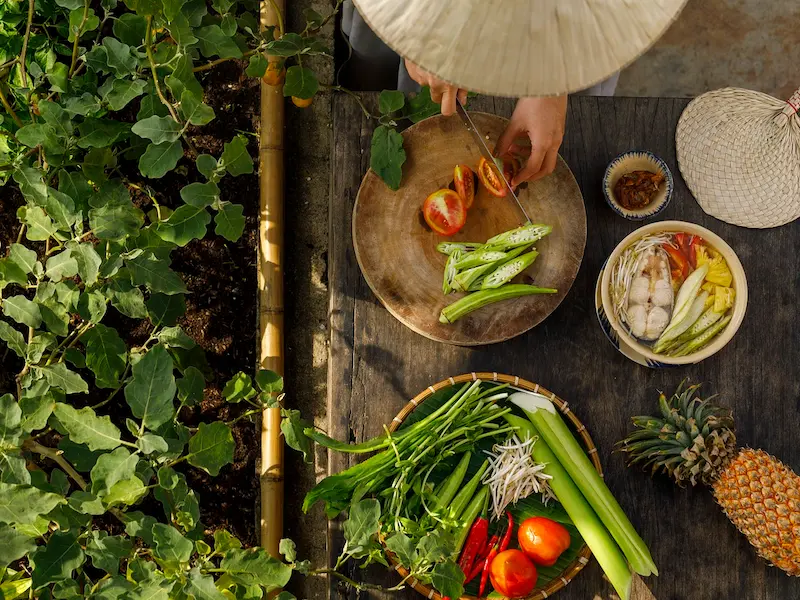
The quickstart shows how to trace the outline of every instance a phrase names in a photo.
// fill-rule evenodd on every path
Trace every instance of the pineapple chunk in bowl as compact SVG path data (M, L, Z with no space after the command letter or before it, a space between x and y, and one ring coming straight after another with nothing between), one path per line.
M747 304L747 285L745 273L740 261L731 247L721 238L709 230L696 224L680 221L662 221L644 226L636 230L621 241L608 258L600 283L602 306L611 328L621 342L630 347L648 362L660 366L673 366L695 364L713 355L725 346L733 337L743 321ZM687 354L671 356L663 351L658 351L658 342L646 341L633 335L630 327L622 321L618 301L615 306L612 289L612 273L627 250L644 238L675 233L682 233L702 238L705 244L722 257L730 271L730 293L733 297L733 304L725 318L731 317L722 330L706 344ZM707 279L714 279L708 275Z

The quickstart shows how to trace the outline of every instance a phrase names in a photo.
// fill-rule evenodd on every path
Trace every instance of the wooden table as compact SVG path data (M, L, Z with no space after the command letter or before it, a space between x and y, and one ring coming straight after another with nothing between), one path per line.
M355 259L351 235L351 211L361 179L368 167L372 122L367 121L351 97L334 98L329 267L331 336L328 409L331 436L356 442L377 435L408 399L429 385L449 376L474 371L496 371L528 378L561 395L589 429L600 451L607 483L650 548L661 574L636 590L635 597L676 600L765 599L786 600L800 597L800 582L758 559L744 537L733 527L704 488L678 490L669 480L625 467L623 456L612 452L612 445L629 431L629 416L656 412L657 389L673 390L683 378L706 383L705 388L735 412L740 444L763 448L800 471L800 444L796 443L800 412L800 329L798 325L800 221L768 232L730 226L705 215L686 188L676 165L674 131L686 99L571 97L562 154L576 176L584 196L588 222L587 247L578 278L562 305L538 328L506 343L474 349L435 344L404 327L379 304L364 281ZM631 149L649 149L666 161L675 176L674 198L659 219L680 219L698 223L721 235L739 255L748 277L750 301L743 325L728 347L702 364L679 369L651 370L633 363L616 351L605 338L595 317L594 290L600 267L617 243L638 225L616 216L604 202L600 184L605 167L616 155ZM557 598L587 600L611 598L611 589L594 560ZM469 108L510 116L512 101L478 97ZM329 462L331 473L352 465L352 455L332 454ZM337 522L329 530L329 554L337 556L341 546ZM396 583L396 576L377 569L366 574L370 580ZM422 598L410 590L391 597ZM334 583L331 596L340 595Z

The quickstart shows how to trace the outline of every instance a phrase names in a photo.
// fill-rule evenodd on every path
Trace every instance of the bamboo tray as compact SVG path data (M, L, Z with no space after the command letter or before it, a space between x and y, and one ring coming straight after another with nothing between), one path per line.
M541 394L549 398L568 421L585 446L589 457L598 473L602 476L602 468L596 447L586 428L568 407L568 403L538 384L526 380L516 376L484 372L477 373L473 372L446 379L430 386L409 401L393 420L389 428L390 433L396 431L410 414L429 397L442 389L459 384L479 380L489 382L506 383L515 388ZM544 600L565 587L589 561L592 553L585 542L577 556L558 576L551 579L544 588L538 589L522 600ZM438 591L412 578L407 583L425 597L432 600L445 600ZM394 568L402 578L408 577L408 570L397 562L393 554L387 551L386 554ZM460 600L479 600L475 597L464 595Z
M493 235L522 225L525 219L511 198L493 198L479 183L478 193L463 229L454 236L442 237L427 228L421 214L421 205L430 193L450 185L456 163L476 168L480 152L459 118L438 116L422 121L402 133L407 157L400 190L393 193L371 169L364 177L357 196L353 213L353 240L356 258L367 284L390 313L413 331L435 341L464 346L482 345L504 341L530 330L552 313L566 296L578 273L586 241L586 215L582 196L571 170L560 157L554 173L519 190L518 196L532 220L553 226L553 232L535 245L541 255L521 277L523 281L557 289L559 293L524 297L497 303L474 312L451 325L438 322L441 309L459 298L462 294L444 295L441 288L446 257L436 250L437 243L448 240L483 242ZM491 148L508 122L499 116L482 113L471 113L476 126L484 135Z

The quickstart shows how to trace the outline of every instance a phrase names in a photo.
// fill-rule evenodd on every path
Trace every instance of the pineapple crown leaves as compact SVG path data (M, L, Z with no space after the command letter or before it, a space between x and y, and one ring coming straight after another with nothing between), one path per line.
M707 485L713 482L722 468L726 465L736 452L736 442L733 419L729 411L711 403L712 397L702 399L696 395L700 385L686 386L684 380L669 399L663 392L659 396L660 416L634 416L632 421L636 429L617 445L618 450L627 453L629 465L639 464L655 473L664 472L673 478L679 485L703 483Z

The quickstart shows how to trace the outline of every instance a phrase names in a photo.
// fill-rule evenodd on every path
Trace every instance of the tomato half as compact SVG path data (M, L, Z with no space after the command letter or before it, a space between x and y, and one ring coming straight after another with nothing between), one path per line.
M675 248L668 243L664 243L662 246L668 255L673 277L673 280L683 281L688 276L690 268L689 267L688 257L682 253L679 249Z
M483 185L489 193L496 197L505 197L508 192L507 188L501 178L496 165L489 162L482 156L477 167L478 177ZM511 182L518 169L518 165L514 159L503 158L503 173L507 181Z
M542 517L531 517L521 523L518 532L518 543L523 552L537 565L548 566L554 565L561 554L569 548L571 542L569 532L560 524L552 520Z
M509 598L518 598L526 596L532 592L535 587L538 575L535 565L521 550L511 549L497 554L490 566L490 580L495 590Z
M475 195L476 177L473 171L466 165L461 164L455 166L454 173L454 178L453 187L462 199L467 209L471 208L474 201Z
M449 189L442 189L433 193L426 198L422 208L424 219L431 229L440 235L451 236L460 230L466 222L466 207L458 193Z

